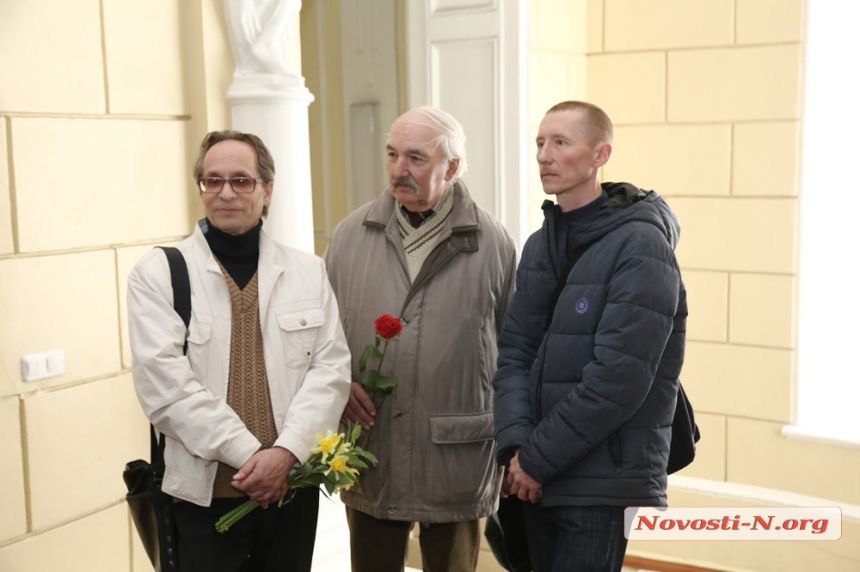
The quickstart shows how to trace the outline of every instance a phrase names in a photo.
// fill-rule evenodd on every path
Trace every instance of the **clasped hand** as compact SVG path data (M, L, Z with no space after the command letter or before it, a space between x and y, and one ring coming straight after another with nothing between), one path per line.
M286 495L288 488L286 481L286 477L297 461L295 455L286 449L277 446L270 449L263 449L255 453L233 477L232 486L248 495L251 499L259 503L265 509L272 503L280 500Z
M517 496L520 500L535 503L542 497L542 485L525 472L520 465L518 457L519 453L518 450L511 461L505 476L502 491L503 499L511 494Z

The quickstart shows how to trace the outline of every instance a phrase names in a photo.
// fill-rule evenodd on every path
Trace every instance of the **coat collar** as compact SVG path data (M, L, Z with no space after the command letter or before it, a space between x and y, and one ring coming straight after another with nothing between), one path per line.
M453 233L467 232L471 231L476 232L480 231L480 225L477 205L473 202L463 181L459 180L454 183L453 193L455 197L451 215L448 222L449 227ZM391 195L387 185L378 198L373 201L365 217L363 225L383 229L392 224L396 224L395 208L397 208L396 203Z
M278 245L261 228L260 235L258 274L258 287L261 316L265 314L268 303L277 280L284 270L280 264L277 254ZM221 269L204 236L203 229L207 223L206 218L199 220L194 230L193 236L197 245L206 255L206 271L222 274Z

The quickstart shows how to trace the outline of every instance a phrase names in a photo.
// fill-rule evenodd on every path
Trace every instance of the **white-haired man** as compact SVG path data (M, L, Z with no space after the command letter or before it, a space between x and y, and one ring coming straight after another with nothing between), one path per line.
M402 571L411 527L417 522L421 524L419 536L424 571L435 572L475 571L480 541L478 519L492 513L499 497L501 473L493 454L492 376L496 368L496 339L513 290L517 252L512 239L499 222L473 202L460 177L466 170L464 130L454 118L439 109L424 107L406 112L393 123L386 146L389 184L378 198L354 211L335 230L325 256L353 359L353 381L358 381L357 359L374 335L374 319L385 313L401 317L404 329L389 347L381 374L398 378L396 393L376 408L359 382L353 384L343 419L369 427L367 447L379 457L379 466L363 472L359 487L342 494L350 528L353 571Z

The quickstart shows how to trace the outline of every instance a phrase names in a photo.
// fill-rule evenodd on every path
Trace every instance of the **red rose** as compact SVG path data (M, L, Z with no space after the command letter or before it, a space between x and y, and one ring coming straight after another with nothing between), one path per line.
M388 340L393 338L401 332L402 326L401 320L388 314L384 314L374 321L376 332L381 338Z

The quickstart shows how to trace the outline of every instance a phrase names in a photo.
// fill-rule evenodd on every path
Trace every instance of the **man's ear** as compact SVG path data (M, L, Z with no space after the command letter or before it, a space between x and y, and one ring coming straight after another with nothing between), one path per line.
M271 198L273 192L274 182L264 183L264 193L265 197L264 200L264 205L268 206L270 204Z
M612 145L608 143L602 143L598 145L595 151L594 167L598 168L601 167L607 163L611 155L612 149Z
M460 159L456 158L452 159L448 162L448 168L445 175L445 182L450 181L456 174L459 167Z

